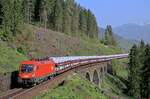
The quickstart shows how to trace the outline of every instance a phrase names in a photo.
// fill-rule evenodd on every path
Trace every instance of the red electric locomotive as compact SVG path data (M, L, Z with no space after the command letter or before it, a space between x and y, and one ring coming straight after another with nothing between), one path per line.
M34 60L24 61L20 64L19 71L19 83L25 85L32 85L37 84L47 79L52 77L55 73L55 62L54 64L53 60L49 59L45 59L41 60Z

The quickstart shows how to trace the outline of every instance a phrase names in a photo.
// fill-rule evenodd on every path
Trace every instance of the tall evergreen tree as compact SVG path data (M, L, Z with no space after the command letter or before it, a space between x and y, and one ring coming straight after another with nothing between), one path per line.
M71 33L71 17L73 14L72 10L74 2L74 0L65 0L63 6L63 10L64 8L63 13L63 32L69 34Z
M111 25L107 25L106 29L105 30L105 44L108 45L116 45L116 43L113 33Z
M87 30L87 10L81 7L80 9L79 18L79 28L80 32L86 34Z
M138 51L139 63L139 67L140 81L140 95L142 92L141 85L142 87L141 83L142 85L141 80L142 80L141 73L142 73L141 69L144 65L145 57L145 44L143 40L141 40L138 50L139 52Z
M98 28L95 16L93 14L89 9L88 11L87 14L88 12L87 19L87 35L91 38L93 38L97 36L98 34Z
M25 22L27 23L31 23L32 22L35 15L34 16L35 7L34 9L35 5L35 0L23 0L22 7L23 5L23 12L22 10L23 14L23 17Z
M22 0L13 0L15 1L11 0L13 1L13 13L12 11L13 15L12 13L13 19L11 20L12 22L12 29L13 35L17 35L16 34L19 30L21 25L23 24L23 20L22 7Z
M129 79L129 84L128 88L129 90L129 94L132 96L139 97L140 95L140 79L139 75L140 77L139 70L139 63L138 59L139 61L138 53L138 49L136 45L133 45L133 46L130 51L129 60L129 76L130 74Z
M99 31L98 29L98 25L96 19L96 18L93 14L93 37L96 37L97 39Z
M141 98L144 99L149 99L150 97L150 46L148 45L146 45L145 53L144 56L145 54L145 59L143 67L141 69L142 73L141 71L141 79L142 77L141 82Z
M55 3L53 11L53 26L54 30L59 31L61 31L62 33L63 27L63 3L65 3L61 0L62 1L58 0L55 0Z
M92 13L89 9L87 12L87 35L88 37L92 37L93 31L92 32L93 26L93 24Z
M79 6L75 3L73 6L73 12L72 19L71 23L72 21L71 25L71 29L72 33L76 36L78 34L79 28Z
M56 4L56 0L48 0L46 1L47 7L47 12L48 24L47 23L48 27L48 28L53 29L54 29L54 25L55 21L53 20L55 20L54 16L55 16L54 12L55 4L56 6L55 2ZM61 0L60 2L62 2Z
M45 29L47 28L48 16L48 11L47 13L48 9L47 0L41 0L40 11L40 23L43 24Z

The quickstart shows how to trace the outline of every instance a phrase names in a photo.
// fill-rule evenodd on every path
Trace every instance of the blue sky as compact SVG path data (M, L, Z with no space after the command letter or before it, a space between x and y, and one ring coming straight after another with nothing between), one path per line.
M92 11L95 15L97 19L99 26L104 27L108 24L110 24L114 27L124 24L129 23L146 24L150 24L150 0L76 0L78 4L79 3L82 6L92 10Z

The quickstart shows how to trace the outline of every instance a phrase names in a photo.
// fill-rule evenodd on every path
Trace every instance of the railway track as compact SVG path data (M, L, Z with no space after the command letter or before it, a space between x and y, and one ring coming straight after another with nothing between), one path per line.
M79 62L79 64L75 62L77 62L77 61L71 61L73 65L74 64L75 65L71 66L71 68L64 69L63 72L62 72L58 75L53 78L42 83L31 88L27 89L23 89L21 88L12 90L5 95L0 97L0 99L31 99L35 96L36 96L45 90L47 90L51 88L55 88L57 86L62 82L65 80L66 76L67 76L74 73L75 70L85 67L84 68L88 67L86 65L90 64L94 64L107 61L114 59L128 58L126 57L128 56L124 56L120 57L118 57L103 59L92 60L90 59L85 61L87 62L81 61L83 60L78 61ZM68 63L71 64L70 62ZM64 64L66 64L65 62Z
M20 88L16 88L11 90L10 90L5 93L5 95L0 96L0 99L8 99L16 94L23 92L25 89Z
M9 93L9 94L2 97L0 99L33 99L33 97L41 93L42 91L47 90L51 88L53 88L57 86L62 82L65 80L66 76L73 73L74 72L70 70L70 71L65 72L59 75L54 78L53 78L50 80L44 82L39 85L33 87L28 89L22 89L12 93Z

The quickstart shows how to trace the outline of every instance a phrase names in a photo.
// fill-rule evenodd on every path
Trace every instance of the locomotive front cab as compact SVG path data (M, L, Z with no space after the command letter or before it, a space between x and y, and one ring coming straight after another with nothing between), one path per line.
M20 68L19 69L19 83L20 83L24 85L33 85L35 82L35 72L36 68L34 64L26 64L28 63L24 64L25 63L21 64Z
M33 67L35 67L31 64L22 64L21 68L21 72L24 73L29 73L33 72Z

